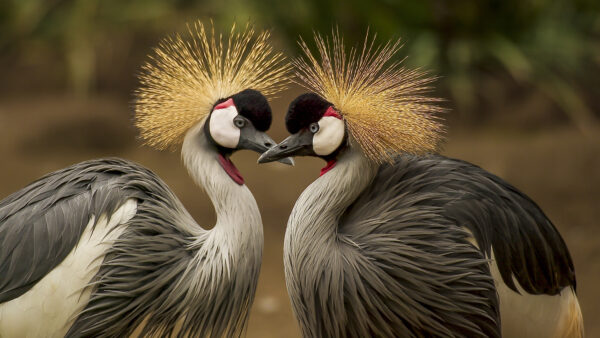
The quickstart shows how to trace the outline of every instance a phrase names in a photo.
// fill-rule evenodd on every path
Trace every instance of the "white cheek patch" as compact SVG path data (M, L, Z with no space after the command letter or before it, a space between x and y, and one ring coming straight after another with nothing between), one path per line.
M319 120L319 130L313 137L313 149L316 154L322 156L328 155L335 151L341 144L344 138L345 130L345 126L343 120L333 116L325 116Z
M236 107L232 105L228 107L220 109L215 109L212 113L209 123L209 128L210 134L215 142L224 147L234 149L237 147L240 137L240 129L234 125L233 120L238 114Z

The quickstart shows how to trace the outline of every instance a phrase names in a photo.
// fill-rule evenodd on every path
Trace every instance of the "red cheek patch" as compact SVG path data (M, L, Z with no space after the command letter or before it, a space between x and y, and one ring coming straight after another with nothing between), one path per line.
M224 109L229 107L234 106L234 102L233 102L232 98L229 98L229 99L215 106L214 110L220 109Z
M341 120L342 118L342 117L334 108L330 106L328 108L323 116L323 117L328 116L332 116L337 118Z

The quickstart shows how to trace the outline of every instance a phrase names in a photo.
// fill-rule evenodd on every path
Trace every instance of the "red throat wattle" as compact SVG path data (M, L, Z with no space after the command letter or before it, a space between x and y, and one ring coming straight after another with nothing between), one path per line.
M226 157L221 154L218 155L218 160L220 164L222 167L234 182L235 182L239 185L243 185L244 184L244 180L239 171L235 166L230 159Z
M326 166L322 168L320 172L320 176L324 175L326 173L330 170L336 165L337 161L335 159L327 162Z

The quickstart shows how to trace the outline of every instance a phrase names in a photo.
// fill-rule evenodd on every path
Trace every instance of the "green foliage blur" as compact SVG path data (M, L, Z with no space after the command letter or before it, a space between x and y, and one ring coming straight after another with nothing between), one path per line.
M507 102L525 102L530 95L544 96L555 109L585 132L590 124L595 123L600 107L600 1L594 0L458 0L454 1L432 0L411 1L389 0L301 0L291 1L269 0L207 0L201 1L179 0L3 0L0 4L0 65L4 74L0 86L5 94L22 90L55 91L66 90L81 95L102 91L129 93L135 85L135 75L145 56L161 37L184 29L187 21L212 18L217 26L228 27L233 20L243 23L249 20L259 27L272 29L277 45L293 57L299 51L295 42L300 35L310 41L313 31L327 34L337 25L349 44L360 43L368 29L376 33L380 41L402 38L405 46L400 57L407 56L406 64L411 67L421 67L440 77L440 91L456 109L468 119L477 120L495 112L497 104L507 110Z

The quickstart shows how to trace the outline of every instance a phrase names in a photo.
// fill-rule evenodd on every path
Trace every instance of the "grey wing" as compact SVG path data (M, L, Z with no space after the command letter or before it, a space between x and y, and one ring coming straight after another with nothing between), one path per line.
M364 257L354 259L353 265L361 265L361 273L344 275L344 288L351 290L346 294L354 294L364 301L346 300L355 312L361 306L377 305L363 311L369 315L374 327L378 329L388 327L392 332L381 331L377 335L422 336L440 335L447 336L500 336L498 299L487 262L482 253L468 242L468 233L444 216L443 194L433 191L421 172L402 165L383 165L374 180L345 212L340 221L339 234L360 249L353 252ZM359 325L362 320L357 320L347 326ZM365 331L357 328L356 332Z
M518 292L514 282L513 276L527 293L556 295L566 286L577 287L573 263L566 244L556 228L534 201L514 187L496 176L470 163L438 156L421 160L423 166L431 166L431 172L438 176L437 189L446 191L450 198L444 205L446 215L456 223L469 228L484 253L490 258L492 248L504 283L514 291Z
M83 162L50 174L34 182L0 202L0 304L16 298L25 293L65 258L78 242L91 216L112 212L128 198L135 197L136 192L118 189L113 185L118 184L114 179L132 168L130 163L116 159L109 159Z

